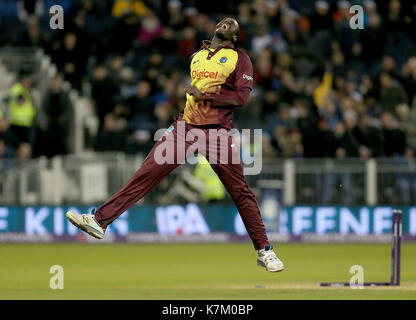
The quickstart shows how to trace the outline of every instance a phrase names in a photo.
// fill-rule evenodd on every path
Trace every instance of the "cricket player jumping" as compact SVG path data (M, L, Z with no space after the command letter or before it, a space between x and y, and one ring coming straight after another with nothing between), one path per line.
M246 104L252 89L253 81L253 68L249 57L243 52L235 48L234 43L238 40L239 28L238 22L231 18L225 18L217 24L215 34L211 41L205 40L200 50L191 56L190 66L192 82L185 89L187 101L184 109L166 132L163 138L156 143L140 168L127 183L127 184L97 210L93 210L92 214L78 214L72 211L65 213L68 220L78 228L99 239L103 238L107 227L124 212L149 192L166 176L184 161L174 161L161 164L157 157L160 157L162 145L165 151L170 150L166 147L183 144L186 152L192 144L186 137L186 133L196 128L206 134L206 145L210 144L208 130L216 129L226 135L225 143L218 143L217 138L210 143L216 145L218 154L225 153L229 155L228 160L236 152L229 133L232 128L232 115L235 108ZM256 198L245 180L241 163L237 163L210 161L209 153L205 152L205 156L231 196L236 205L255 248L258 252L257 264L264 267L271 272L283 271L284 266L273 251L273 246L269 243ZM173 148L175 160L182 155ZM184 130L177 130L182 123Z

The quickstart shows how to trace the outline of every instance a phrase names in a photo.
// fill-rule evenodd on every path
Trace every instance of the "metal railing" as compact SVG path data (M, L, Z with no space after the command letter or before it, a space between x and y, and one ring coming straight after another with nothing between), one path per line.
M315 205L406 205L416 201L416 162L403 159L372 159L368 160L356 159L263 159L263 167L260 174L245 177L252 189L260 198L264 189L279 189L282 194L281 202L286 205L304 204ZM49 160L45 158L34 159L23 163L15 161L0 162L0 203L10 205L50 205L73 204L93 204L102 203L123 186L140 166L145 157L129 155L122 153L85 153L69 155L64 157L58 156ZM182 203L199 200L186 190L192 188L189 183L194 168L189 165L184 165L175 170L141 201L154 204ZM228 197L223 201L230 202Z

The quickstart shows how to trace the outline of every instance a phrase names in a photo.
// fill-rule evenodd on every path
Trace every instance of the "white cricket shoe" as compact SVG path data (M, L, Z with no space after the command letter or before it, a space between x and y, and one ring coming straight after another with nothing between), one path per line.
M73 211L69 210L66 214L67 219L75 226L81 230L98 239L103 239L106 230L102 228L98 223L95 218L95 209L93 209L91 214L78 214Z
M272 272L277 272L282 271L284 270L284 266L281 260L277 258L276 254L273 250L273 245L266 245L265 248L258 251L257 264L266 268L267 271Z

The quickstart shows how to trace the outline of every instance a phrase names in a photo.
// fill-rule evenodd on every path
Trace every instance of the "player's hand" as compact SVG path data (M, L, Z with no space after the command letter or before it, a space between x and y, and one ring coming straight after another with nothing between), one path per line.
M206 96L196 87L192 85L187 85L184 89L185 92L192 96L197 100L205 100L206 98Z

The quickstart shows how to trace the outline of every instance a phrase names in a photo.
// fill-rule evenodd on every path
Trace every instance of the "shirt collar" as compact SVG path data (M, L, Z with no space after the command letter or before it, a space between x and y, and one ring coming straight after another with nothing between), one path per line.
M209 47L211 43L211 41L209 40L203 40L202 43L203 44L201 48L202 49L209 49ZM235 48L234 44L231 43L225 46L220 46L215 49L215 51L219 50L223 48L226 48L235 49Z
M235 46L232 43L225 46L221 46L217 47L214 51L211 51L209 48L209 46L211 42L210 40L204 40L203 43L203 45L200 50L205 49L209 51L208 57L208 60L212 58L217 52L224 48L230 48L235 50Z

